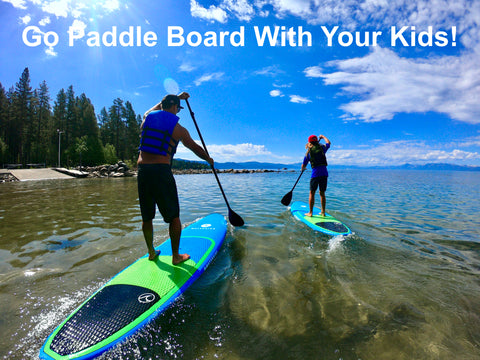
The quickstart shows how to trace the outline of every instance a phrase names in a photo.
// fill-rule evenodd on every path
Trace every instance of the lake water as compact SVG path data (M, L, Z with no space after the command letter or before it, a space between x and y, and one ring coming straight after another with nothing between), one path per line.
M246 225L240 228L229 227L223 247L203 276L171 307L138 333L103 355L101 359L358 359L480 359L480 172L358 170L331 170L327 191L327 211L346 223L355 232L347 237L330 237L318 234L292 217L279 200L291 189L299 173L221 174L220 178L232 209L244 218ZM64 318L101 285L147 252L142 234L135 178L121 179L84 179L11 183L0 184L0 359L35 359L45 339ZM212 212L227 215L227 209L213 175L176 175L181 203L181 221L186 225ZM308 200L308 173L305 173L293 193L293 200ZM167 225L157 216L155 223L155 244L159 244L168 237Z

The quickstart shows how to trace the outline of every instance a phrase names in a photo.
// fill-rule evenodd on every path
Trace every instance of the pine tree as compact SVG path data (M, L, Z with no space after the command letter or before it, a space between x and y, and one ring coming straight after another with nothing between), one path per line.
M8 161L8 157L7 134L8 118L9 106L9 101L6 94L5 89L0 82L0 163L3 164Z
M8 134L9 138L11 135L9 147L11 148L14 161L18 163L26 163L25 154L29 150L30 144L28 142L30 134L30 127L32 120L31 107L31 103L33 95L32 89L30 85L30 79L29 70L27 66L24 70L21 77L15 87L15 91L12 98L13 116L11 126L9 130L12 134Z
M51 135L54 134L54 128L50 102L50 98L47 85L45 81L40 84L39 89L34 90L34 96L32 102L33 115L32 124L33 124L32 129L34 136L32 140L32 150L31 161L37 163L47 163L48 159L53 160L50 150L51 146Z
M126 153L124 143L120 141L125 138L126 129L125 122L124 122L126 110L123 104L123 100L119 98L116 98L113 105L109 109L109 116L110 128L112 132L113 144L115 146L116 152L117 157L121 159L125 159L125 155Z
M130 160L135 161L137 156L139 141L141 118L140 114L137 116L134 111L131 103L128 100L125 105L126 113L125 111L126 121L126 149L125 149L127 156L124 158Z
M50 143L55 144L52 149L57 149L52 152L57 153L59 145L62 151L61 157L62 159L66 148L65 136L61 137L60 132L64 133L66 128L67 120L67 102L65 90L61 89L57 95L53 110L53 124L56 129L53 135L52 133L53 141ZM58 164L59 166L62 164Z
M100 133L93 105L86 95L82 94L77 100L79 118L81 119L82 138L84 138L86 149L82 156L82 162L86 165L98 165L104 162L104 156L103 149L100 138Z

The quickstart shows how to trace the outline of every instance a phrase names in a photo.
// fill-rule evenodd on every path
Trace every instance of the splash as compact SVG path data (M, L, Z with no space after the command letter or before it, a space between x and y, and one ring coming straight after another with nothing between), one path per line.
M328 240L328 248L327 253L329 253L333 252L342 247L342 244L346 238L346 237L342 235L338 235Z

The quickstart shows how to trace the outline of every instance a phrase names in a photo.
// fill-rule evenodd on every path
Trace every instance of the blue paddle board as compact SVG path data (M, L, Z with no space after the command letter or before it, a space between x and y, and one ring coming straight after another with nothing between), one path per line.
M218 252L226 235L227 225L225 218L218 214L211 214L199 220L182 230L180 245L180 253L190 253L191 259L176 266L172 265L171 243L169 239L156 248L161 254L153 261L148 260L148 254L142 257L116 275L83 303L56 328L46 340L40 351L40 359L88 359L98 356L137 331L162 312L170 305L202 274Z
M347 235L351 233L351 230L344 224L339 220L335 218L327 213L323 216L320 215L321 213L320 209L314 207L312 217L306 216L304 215L309 212L309 206L306 202L297 201L292 204L290 209L293 216L315 230L326 234L334 236L339 235Z

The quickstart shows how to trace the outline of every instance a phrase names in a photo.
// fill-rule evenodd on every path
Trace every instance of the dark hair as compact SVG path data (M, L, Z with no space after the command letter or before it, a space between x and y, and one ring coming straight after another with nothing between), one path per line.
M171 95L167 95L162 99L161 104L163 110L168 109L172 106L175 105L180 106L180 99L178 96L169 94Z

